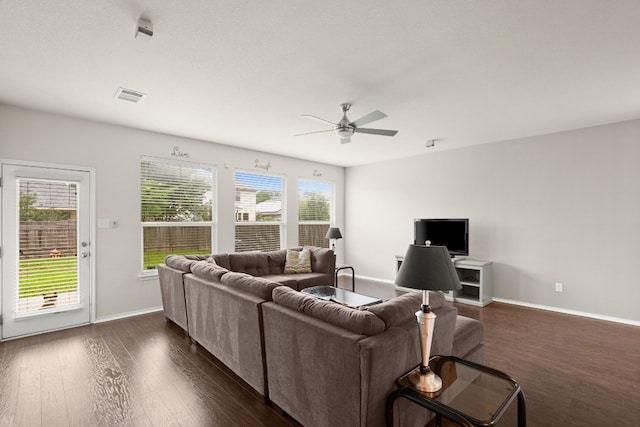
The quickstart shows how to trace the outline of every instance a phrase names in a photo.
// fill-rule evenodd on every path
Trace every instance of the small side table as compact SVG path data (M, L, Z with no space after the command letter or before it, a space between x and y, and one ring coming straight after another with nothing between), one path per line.
M344 270L351 270L352 284L352 292L355 292L355 271L353 267L354 266L343 264L336 264L335 269L335 281L334 283L335 287L338 287L338 275L339 271Z
M408 373L399 378L396 383L399 388L390 394L386 403L387 426L393 426L393 405L398 398L402 397L432 411L436 414L436 425L441 426L441 417L445 417L465 427L480 426L495 426L513 401L517 397L518 421L518 427L526 427L526 414L524 394L517 382L504 373L497 370L452 356L434 356L429 363L431 368L443 381L443 389L431 395L417 391L408 380Z

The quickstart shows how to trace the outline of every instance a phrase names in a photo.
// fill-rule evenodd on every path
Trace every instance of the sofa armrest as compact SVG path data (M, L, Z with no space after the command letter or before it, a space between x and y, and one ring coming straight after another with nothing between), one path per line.
M164 314L166 318L172 321L186 331L188 331L187 309L186 309L184 285L183 278L186 273L181 269L172 267L165 264L161 264L157 266Z

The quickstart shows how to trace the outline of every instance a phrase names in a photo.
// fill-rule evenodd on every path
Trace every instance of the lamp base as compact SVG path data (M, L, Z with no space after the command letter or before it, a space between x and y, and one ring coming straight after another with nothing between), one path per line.
M432 371L427 368L426 372L422 372L420 367L418 367L409 374L408 378L417 390L423 393L435 393L439 392L442 388L442 382L441 378Z

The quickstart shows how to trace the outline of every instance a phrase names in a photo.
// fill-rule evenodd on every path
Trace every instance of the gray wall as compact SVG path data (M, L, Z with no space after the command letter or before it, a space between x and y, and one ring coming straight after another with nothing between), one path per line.
M344 168L332 166L200 141L28 110L0 104L0 159L22 160L91 167L96 169L96 218L106 218L118 221L119 227L112 229L97 229L95 247L97 277L96 308L98 320L154 309L161 306L161 298L157 279L143 281L138 278L141 268L141 238L139 180L141 155L170 158L174 145L191 156L187 160L217 165L218 193L217 208L219 212L217 247L219 252L234 251L234 208L235 200L234 173L236 168L251 171L263 171L255 168L255 160L259 159L261 164L271 163L269 172L286 176L286 199L289 215L285 234L287 247L297 245L297 184L299 178L326 180L335 184L337 204L336 224L342 228L344 215L343 203ZM314 173L321 173L323 177L314 177Z
M413 239L413 219L420 217L468 217L470 221L470 257L493 261L494 296L502 299L625 320L640 321L640 242L640 120L428 154L399 160L347 168L345 178L345 209L347 217L343 234L347 261L355 266L359 275L392 281L395 275L394 255L403 254ZM564 293L555 293L555 281L564 283Z

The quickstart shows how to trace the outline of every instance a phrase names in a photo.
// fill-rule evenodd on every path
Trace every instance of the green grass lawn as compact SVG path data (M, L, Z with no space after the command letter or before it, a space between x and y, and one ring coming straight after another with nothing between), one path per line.
M60 257L58 258L44 258L20 260L20 265L19 269L20 281L19 298L27 298L46 294L70 292L77 289L77 257ZM163 263L167 255L177 253L176 252L149 252L145 253L144 265L145 270L152 269L156 269L158 264ZM205 255L211 253L208 251L190 250L180 251L180 255Z
M20 260L19 271L19 298L27 298L55 292L59 294L77 290L77 257L60 257L58 258L44 258Z
M177 254L182 255L207 255L211 253L210 251L194 250L185 250L178 252L174 251L158 252L145 252L144 259L144 269L147 270L152 269L156 269L158 264L163 264L167 255Z

